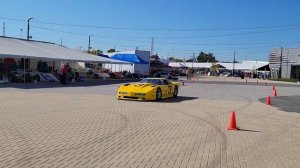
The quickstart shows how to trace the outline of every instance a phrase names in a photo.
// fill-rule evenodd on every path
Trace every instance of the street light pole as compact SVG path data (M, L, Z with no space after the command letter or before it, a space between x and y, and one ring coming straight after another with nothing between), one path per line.
M282 73L281 75L282 71L282 57L283 51L283 47L281 47L281 53L280 58L280 62L279 75L280 80L282 77Z
M194 57L195 53L193 53L192 64L192 70L193 68L193 67L195 56Z
M27 32L27 39L28 41L30 37L29 34L30 24L30 20L33 19L32 17L28 19L28 23Z
M234 70L235 72L235 64L236 60L235 59L236 51L234 51L234 55L233 64L232 76L234 77L234 72L235 74Z
M90 53L90 47L91 49L90 44L90 39L92 35L89 35L88 50L88 53Z

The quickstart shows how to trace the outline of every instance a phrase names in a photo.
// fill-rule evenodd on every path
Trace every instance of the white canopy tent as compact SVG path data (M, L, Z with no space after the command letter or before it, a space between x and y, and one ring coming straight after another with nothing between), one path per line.
M84 53L62 46L52 43L37 41L31 41L20 39L5 37L0 37L0 57L19 58L30 58L34 59L53 60L67 61L86 62L98 62L102 63L123 64L131 64L131 63L123 61L116 60Z
M84 53L62 46L53 43L38 41L27 40L15 38L7 37L0 36L0 58L15 58L24 59L28 58L33 59L37 59L46 61L50 61L83 62L94 62L112 64L133 64L125 61L116 60ZM24 61L24 79L25 77L25 59ZM25 83L25 78L24 81Z

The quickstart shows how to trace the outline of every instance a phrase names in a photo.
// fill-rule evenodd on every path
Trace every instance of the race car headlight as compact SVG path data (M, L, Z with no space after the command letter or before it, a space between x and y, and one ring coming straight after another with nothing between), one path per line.
M119 92L119 94L124 95L128 94L126 93L128 92Z
M147 94L143 93L135 93L135 96L145 96Z

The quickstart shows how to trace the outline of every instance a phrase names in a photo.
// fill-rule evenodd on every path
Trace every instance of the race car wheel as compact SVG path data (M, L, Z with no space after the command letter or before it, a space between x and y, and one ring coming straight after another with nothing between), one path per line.
M162 92L160 88L157 88L156 93L156 100L160 100L162 97Z
M176 85L174 89L173 97L177 97L178 93L178 87Z

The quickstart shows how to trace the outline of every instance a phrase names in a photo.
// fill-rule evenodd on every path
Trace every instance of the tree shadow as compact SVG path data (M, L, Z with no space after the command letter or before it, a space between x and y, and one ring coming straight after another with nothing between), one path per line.
M283 96L271 97L271 106L276 107L280 110L285 112L289 112L300 113L300 95L297 95L293 96ZM265 103L266 101L266 97L258 99L260 102Z

